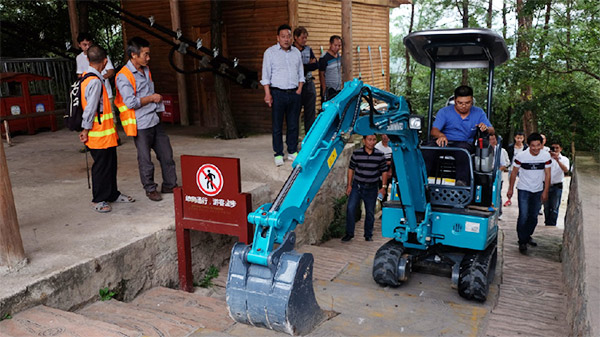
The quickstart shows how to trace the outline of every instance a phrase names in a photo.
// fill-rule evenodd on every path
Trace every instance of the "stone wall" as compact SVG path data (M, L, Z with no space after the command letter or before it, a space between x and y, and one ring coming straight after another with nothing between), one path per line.
M568 299L567 304L567 319L570 324L570 336L600 336L600 329L598 319L600 313L600 266L598 262L600 258L600 228L598 224L600 205L600 165L590 156L578 154L575 163L575 168L570 187L563 240L563 249L562 254L564 282L566 286Z

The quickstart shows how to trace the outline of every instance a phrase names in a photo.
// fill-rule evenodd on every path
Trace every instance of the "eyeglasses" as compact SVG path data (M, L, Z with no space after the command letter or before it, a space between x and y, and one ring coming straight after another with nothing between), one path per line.
M456 105L465 106L471 105L474 102L470 101L468 102L455 102Z

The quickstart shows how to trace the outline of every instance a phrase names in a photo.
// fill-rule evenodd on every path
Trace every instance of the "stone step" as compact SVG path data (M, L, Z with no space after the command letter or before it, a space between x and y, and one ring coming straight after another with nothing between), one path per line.
M114 300L109 301L96 302L78 311L78 313L87 317L93 319L116 325L139 333L146 337L182 336L186 336L199 329L205 326L195 321L173 315L163 312L152 310L129 303L126 303Z
M207 329L217 331L223 331L235 323L228 315L226 304L224 300L162 287L157 287L149 290L144 293L131 302L133 305L160 313L175 316L182 320L194 322Z
M0 336L21 337L54 336L67 336L104 337L142 337L140 332L104 322L91 319L79 314L64 311L41 305L17 314L11 319L4 320L0 322Z

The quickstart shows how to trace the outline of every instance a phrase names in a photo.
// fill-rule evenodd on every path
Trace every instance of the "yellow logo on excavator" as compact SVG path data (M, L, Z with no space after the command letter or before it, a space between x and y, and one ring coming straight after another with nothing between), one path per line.
M335 147L332 152L327 161L330 170L333 165L334 164L337 157L337 153Z

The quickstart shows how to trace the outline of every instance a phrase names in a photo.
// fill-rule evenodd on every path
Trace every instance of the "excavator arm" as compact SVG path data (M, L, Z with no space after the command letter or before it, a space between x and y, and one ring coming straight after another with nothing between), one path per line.
M259 326L292 334L303 334L308 332L325 317L316 301L312 285L312 273L313 259L312 254L300 254L294 250L296 226L304 222L305 213L353 133L363 134L386 133L404 142L397 148L414 160L421 158L416 164L423 169L422 158L417 151L417 131L410 128L412 122L420 124L421 118L411 119L406 101L402 98L372 87L356 79L346 82L343 90L334 98L323 105L324 110L319 116L303 141L301 150L293 164L292 172L274 201L263 205L248 216L248 221L256 226L253 245L236 244L232 250L227 287L227 302L231 317L238 322ZM408 197L411 201L405 203L414 216L415 207L420 211L425 208L424 188L425 172L413 169L419 188ZM374 109L373 97L387 103L387 108L382 114ZM363 98L368 102L369 114L361 116L361 103ZM414 163L403 163L405 168L415 167Z

